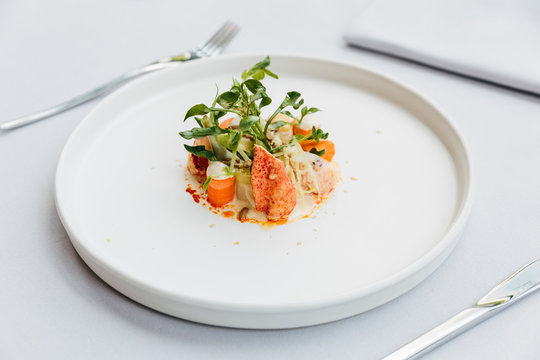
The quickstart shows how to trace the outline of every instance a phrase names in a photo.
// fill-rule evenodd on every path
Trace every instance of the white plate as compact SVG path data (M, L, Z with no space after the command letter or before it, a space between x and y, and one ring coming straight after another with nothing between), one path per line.
M325 110L320 115L325 129L336 144L336 160L340 164L343 179L328 202L310 218L270 229L221 217L196 204L185 190L184 167L187 155L177 131L195 126L195 121L181 122L186 111L193 104L211 102L218 86L222 90L228 89L232 76L239 78L241 71L263 58L262 54L233 55L188 63L144 77L127 85L104 100L86 117L70 137L60 158L56 178L56 203L59 214L76 250L93 271L113 287L134 300L159 311L193 321L224 326L250 328L285 328L318 324L351 316L380 305L411 289L438 267L455 245L469 211L471 174L467 153L460 137L441 113L420 96L386 77L353 65L299 56L273 55L271 69L280 75L280 80L264 79L276 107L289 89L301 92L307 104Z

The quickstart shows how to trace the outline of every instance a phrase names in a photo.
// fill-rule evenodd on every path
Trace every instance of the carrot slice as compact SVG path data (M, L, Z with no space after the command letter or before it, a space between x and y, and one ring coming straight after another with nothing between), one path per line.
M222 121L219 125L219 127L223 129L227 129L230 125L233 119L234 118L229 118L229 119Z
M207 188L208 200L211 204L218 207L226 204L230 202L234 199L235 191L235 178L236 177L232 176L224 179L211 179L209 184Z
M331 162L335 154L335 147L333 142L329 140L322 140L318 143L314 140L310 140L306 141L299 142L304 151L310 152L313 148L314 150L319 151L325 150L325 153L321 157L330 162Z

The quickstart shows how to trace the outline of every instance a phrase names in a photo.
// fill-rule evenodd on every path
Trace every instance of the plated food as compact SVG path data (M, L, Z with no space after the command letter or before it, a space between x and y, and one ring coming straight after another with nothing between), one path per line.
M192 128L196 123L193 118L179 125L179 115L196 103L213 100L212 84L219 83L222 90L228 90L231 76L263 58L262 54L231 54L194 62L149 75L127 85L100 103L79 125L68 140L59 160L55 181L55 200L59 216L76 250L89 267L108 284L133 300L164 313L201 323L240 328L274 329L313 325L345 318L381 305L406 292L434 271L455 248L471 207L471 168L466 147L448 119L424 98L391 79L353 64L296 55L272 55L271 69L280 75L280 80L262 80L275 102L263 109L275 110L289 89L300 89L311 106L323 108L324 112L311 114L322 118L322 127L336 145L336 158L342 170L341 179L327 202L312 216L289 225L273 226L270 232L264 227L215 216L207 211L218 209L228 212L230 203L222 207L203 207L207 195L202 193L199 205L188 195L182 178L187 156L177 132Z
M231 217L236 216L237 220L258 223L284 223L308 216L323 202L334 189L339 177L338 168L334 160L335 148L333 141L328 140L329 134L321 129L315 114L319 112L319 108L304 106L304 100L299 92L289 91L279 106L265 117L266 108L273 102L261 81L267 76L277 79L277 75L268 69L271 59L267 57L241 74L241 81L234 79L230 90L216 94L211 105L199 104L192 106L185 114L184 121L193 118L199 126L179 133L185 140L194 140L192 145L183 145L189 151L186 178L188 185L187 191L191 193L196 202L202 203L214 212Z

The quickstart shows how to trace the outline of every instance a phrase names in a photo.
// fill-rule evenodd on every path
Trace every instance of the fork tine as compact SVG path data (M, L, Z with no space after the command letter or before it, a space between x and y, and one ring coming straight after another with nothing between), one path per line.
M230 21L228 20L204 43L202 43L197 47L200 49L201 49L207 46L215 41L222 33L224 31L230 26Z
M230 31L230 32L226 34L219 44L216 43L216 44L214 48L209 50L209 51L212 55L216 55L222 52L223 50L228 44L236 35L239 29L235 28Z
M230 34L235 33L237 28L236 25L229 22L224 25L216 35L202 47L199 49L206 54L210 54L214 52L218 48L224 46L228 41Z
M236 34L239 30L239 28L234 22L228 21L222 25L214 35L203 45L199 46L198 50L204 53L209 56L214 55L221 51L231 40Z
M235 32L228 32L230 33L224 35L219 41L213 44L205 50L208 56L212 56L217 54L221 52L232 39L236 34Z
M65 102L39 112L1 123L0 124L0 132L16 128L36 122L50 117L94 99L117 88L121 84L146 73L162 69L165 64L170 63L187 61L198 58L211 56L220 53L236 34L239 30L239 26L231 21L226 21L211 37L208 41L189 51L175 56L171 56L159 59L152 63L124 74L95 89L87 92Z

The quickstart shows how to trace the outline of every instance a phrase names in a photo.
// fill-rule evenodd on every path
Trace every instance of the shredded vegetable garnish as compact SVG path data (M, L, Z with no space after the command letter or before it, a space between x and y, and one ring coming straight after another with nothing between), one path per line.
M319 184L323 180L327 192L332 190L337 178L329 164L333 156L333 144L328 139L329 134L318 127L312 125L312 120L302 123L305 118L320 111L318 108L305 106L303 97L298 91L289 91L281 102L272 112L264 110L272 115L265 117L261 116L263 108L271 106L272 100L262 82L267 76L278 80L278 75L269 70L271 59L267 57L241 74L241 80L233 79L229 90L222 92L218 91L209 105L203 103L192 106L185 114L184 121L193 118L198 126L179 133L186 140L194 139L194 146L184 145L190 156L187 168L201 183L204 191L208 191L219 205L230 197L248 204L248 208L264 212L270 221L286 220L298 198L324 195ZM220 169L226 169L226 179L206 172L209 163L214 164L219 163ZM243 206L241 217L243 221L250 215ZM317 168L313 156L322 158ZM331 147L332 151L331 155L325 150ZM280 211L276 206L287 210Z

